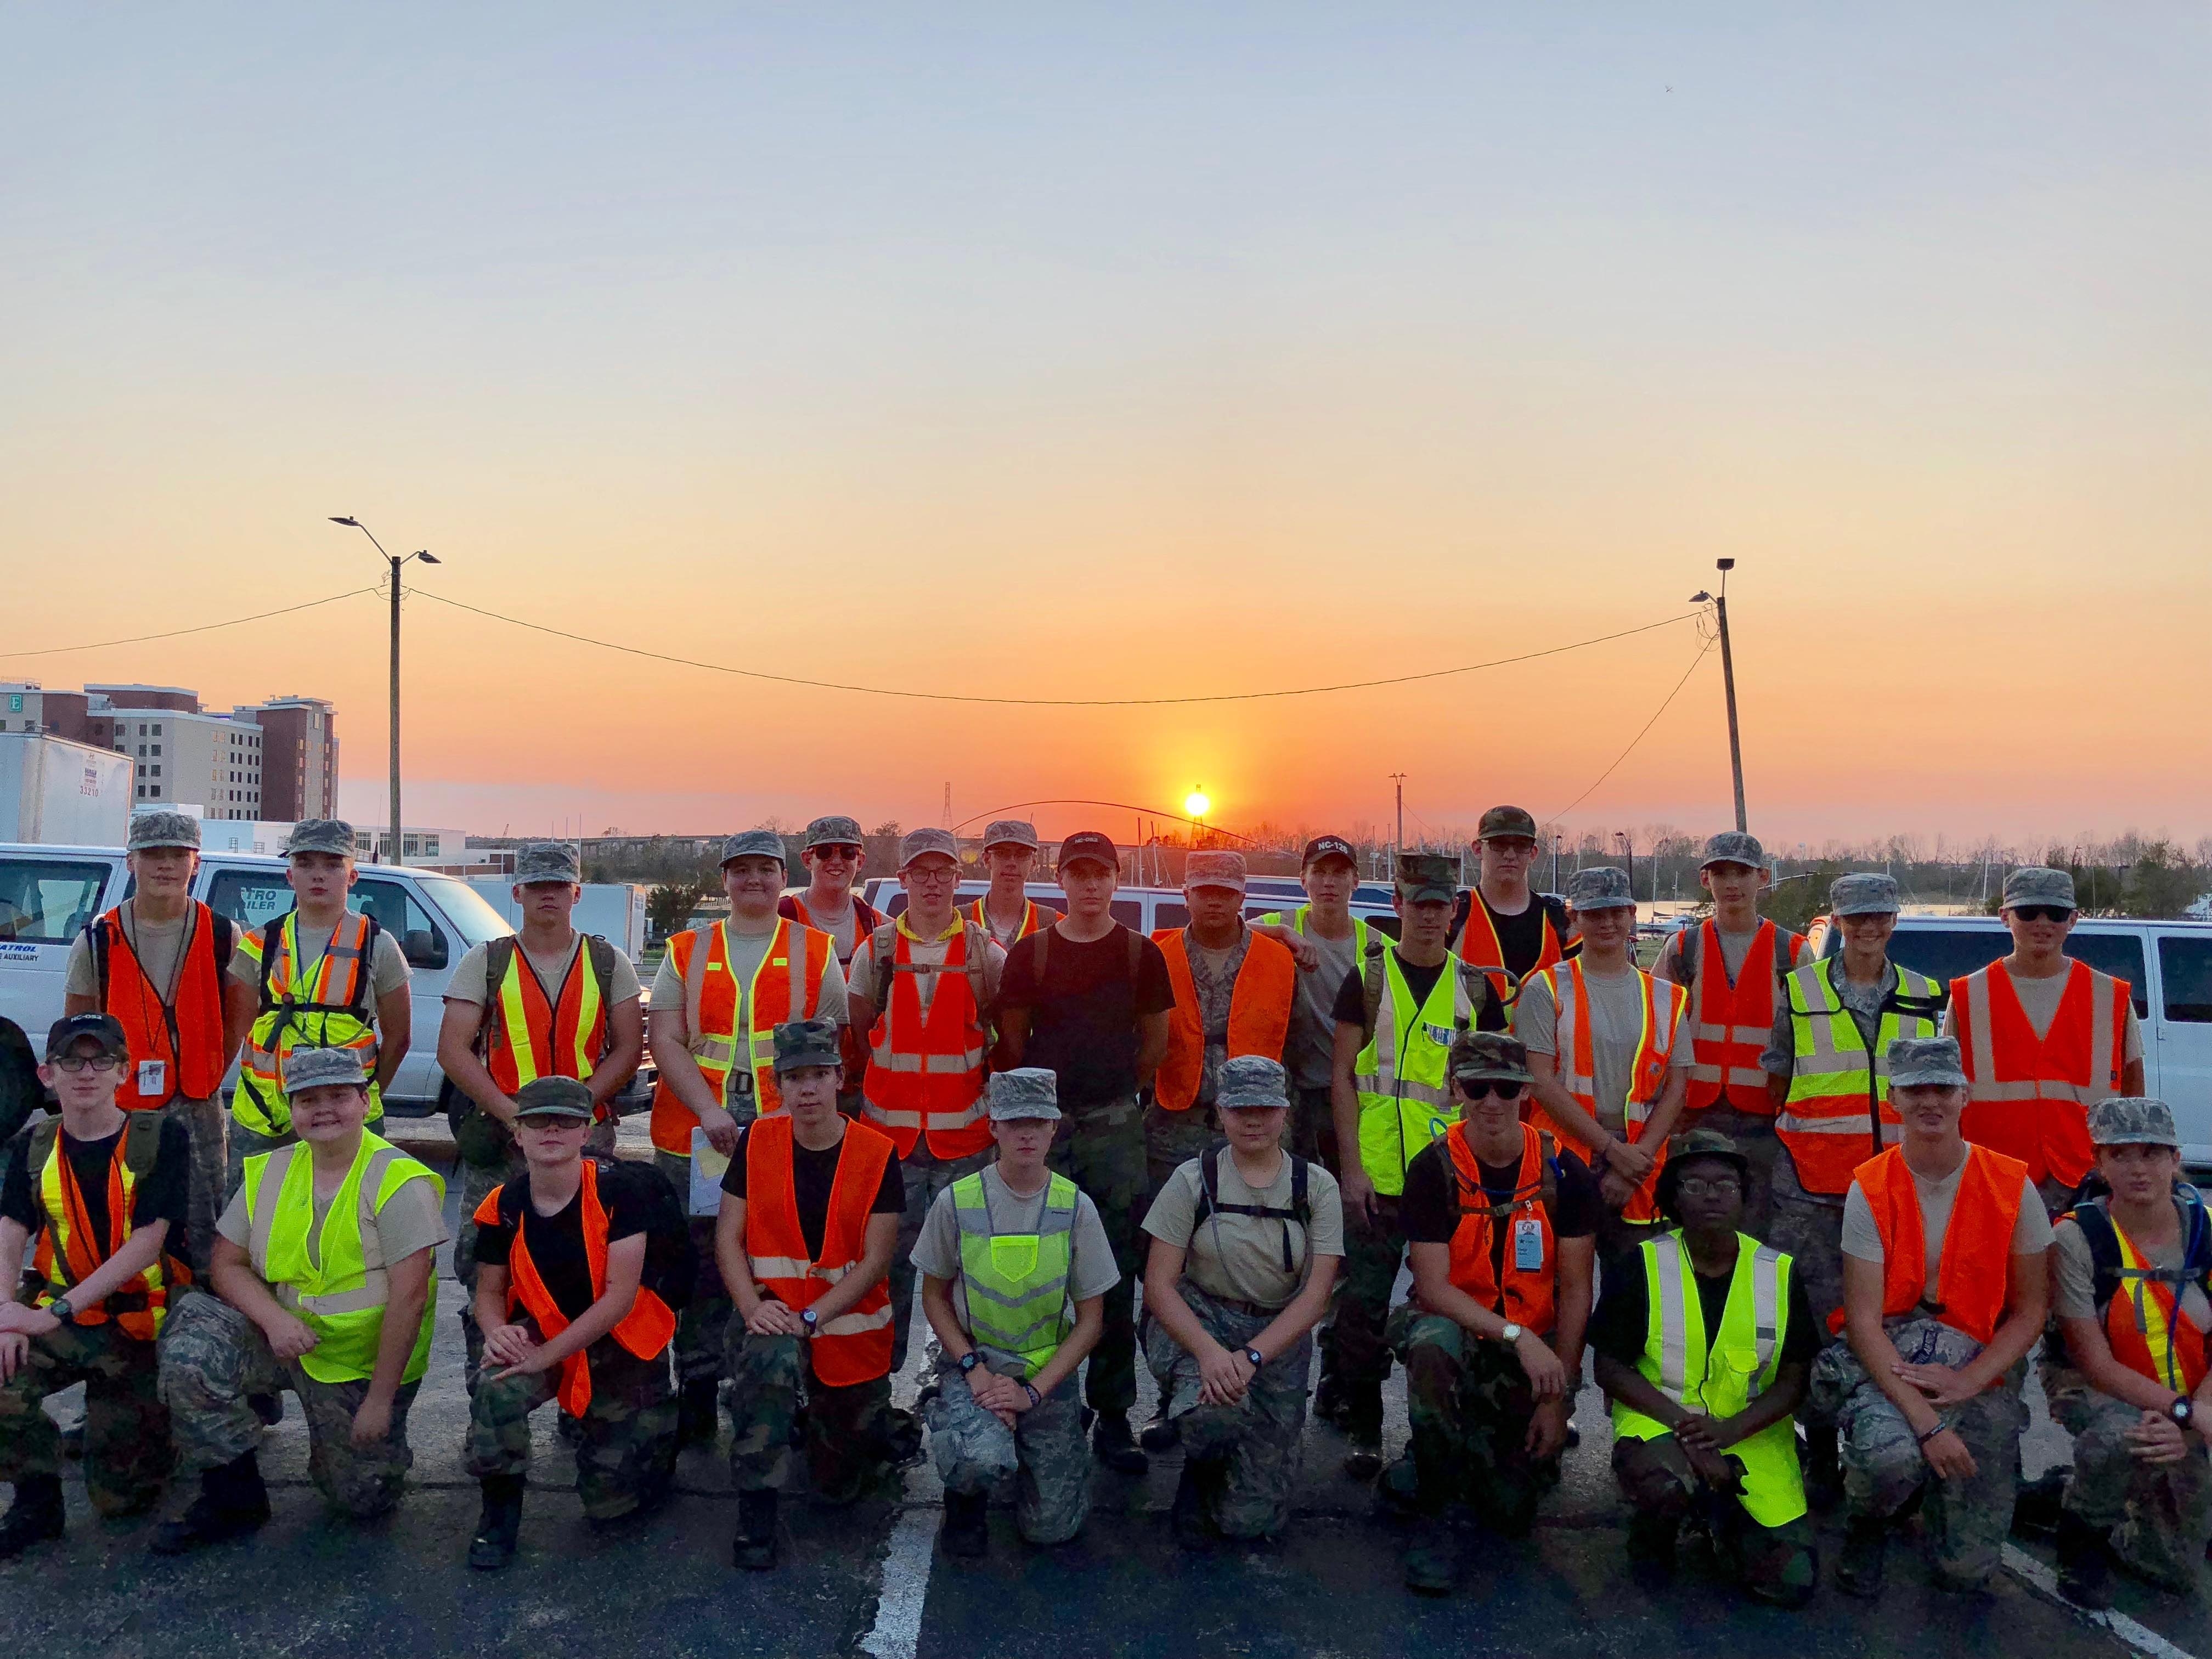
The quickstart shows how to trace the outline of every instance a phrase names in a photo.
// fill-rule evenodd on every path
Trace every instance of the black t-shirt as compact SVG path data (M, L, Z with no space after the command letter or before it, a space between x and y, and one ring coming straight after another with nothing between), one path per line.
M843 1139L831 1148L814 1152L793 1139L794 1200L809 1258L819 1259L837 1170L844 1148ZM903 1181L898 1157L893 1151L871 1208L872 1214L902 1214L905 1207ZM721 1182L722 1191L740 1198L746 1197L746 1165L749 1126L739 1133L738 1146Z
M562 1210L550 1217L538 1213L529 1199L529 1177L526 1173L507 1182L501 1194L501 1222L477 1230L473 1255L479 1264L506 1267L509 1263L514 1234L510 1215L520 1222L531 1260L558 1309L572 1322L586 1312L594 1302L584 1234L580 1189ZM607 1244L647 1231L655 1196L643 1183L665 1180L652 1168L604 1160L598 1162L598 1198L607 1216Z
M182 1122L169 1119L162 1122L153 1169L137 1183L131 1220L134 1230L163 1219L170 1224L163 1251L179 1259L189 1255L186 1224L190 1156L188 1136ZM94 1237L100 1242L94 1249L104 1259L109 1222L107 1202L109 1167L124 1130L98 1139L79 1142L63 1129L59 1137L77 1184ZM33 1172L28 1169L31 1136L27 1133L18 1139L0 1188L0 1215L20 1223L35 1237L43 1223L34 1200Z
M1650 1326L1649 1294L1641 1249L1607 1260L1604 1267L1602 1290L1589 1332L1589 1344L1595 1350L1632 1369L1645 1350ZM1806 1300L1801 1275L1793 1271L1788 1292L1786 1328L1782 1358L1784 1364L1809 1364L1826 1340L1826 1330L1815 1323ZM1708 1340L1721 1327L1733 1273L1715 1277L1694 1273Z
M1348 972L1336 996L1332 1015L1338 1024L1362 1025L1364 1015L1364 963ZM1409 963L1395 949L1392 953L1417 1006L1425 1005L1445 967L1457 959L1448 956L1444 963L1429 967ZM1475 1030L1501 1032L1506 1029L1506 1014L1494 997L1486 998L1475 1022Z
M1449 1244L1461 1222L1462 1207L1457 1174L1448 1146L1440 1139L1418 1153L1408 1166L1399 1212L1401 1224L1409 1242ZM1595 1234L1604 1210L1597 1182L1579 1157L1560 1148L1552 1223L1555 1238L1591 1237ZM1477 1161L1481 1184L1492 1202L1506 1202L1518 1191L1519 1160L1500 1164ZM1492 1227L1492 1282L1502 1282L1510 1224Z
M1131 975L1130 931L1116 923L1112 932L1097 941L1072 942L1053 927L1022 939L1007 950L997 1006L1029 1010L1030 1022L1021 1064L1052 1069L1058 1078L1058 1102L1062 1108L1102 1103L1132 1095L1137 1088L1136 1062L1140 1018L1172 1010L1176 1001L1163 952L1152 940L1140 938L1135 975ZM1037 960L1042 948L1045 955L1044 979L1039 981ZM1051 933L1048 949L1040 943Z
M1472 894L1474 902L1482 902L1497 935L1504 967L1519 980L1532 973L1544 952L1544 933L1547 926L1548 908L1541 897L1533 896L1525 909L1518 915L1501 915L1491 908L1478 890Z

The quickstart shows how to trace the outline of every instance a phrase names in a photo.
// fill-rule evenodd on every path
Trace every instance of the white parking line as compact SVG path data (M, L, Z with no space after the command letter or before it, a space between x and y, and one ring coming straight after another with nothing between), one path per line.
M2084 1622L2105 1629L2136 1652L2154 1659L2195 1659L2191 1654L2125 1614L2114 1610L2097 1611L2081 1607L2059 1593L2053 1568L2009 1542L2003 1547L2002 1564L2015 1576L2066 1607Z
M902 1482L902 1512L894 1527L881 1567L874 1624L858 1643L860 1649L878 1659L913 1659L917 1649L934 1558L934 1538L942 1510L930 1500L935 1477L927 1459L906 1471ZM919 1306L918 1285L908 1364L893 1379L895 1401L911 1409L922 1379L927 1350L933 1345Z

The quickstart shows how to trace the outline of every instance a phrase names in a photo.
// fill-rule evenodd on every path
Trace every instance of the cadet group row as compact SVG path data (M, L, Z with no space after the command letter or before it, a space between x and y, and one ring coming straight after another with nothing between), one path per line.
M1587 1346L1607 1400L1632 1571L1662 1581L1686 1526L1705 1533L1750 1595L1796 1606L1819 1582L1808 1510L1844 1504L1841 1589L1877 1594L1891 1531L1917 1508L1939 1583L1985 1584L2013 1514L2029 1351L2075 1450L2057 1525L2062 1583L2080 1601L2107 1602L2113 1565L2185 1591L2212 1532L2202 1394L2212 1244L2166 1107L2147 1099L2130 988L2065 956L2075 900L2063 872L2018 870L2003 892L2011 953L1946 986L1888 960L1899 898L1886 876L1842 877L1830 896L1839 949L1816 959L1756 910L1768 861L1741 831L1706 845L1711 916L1637 967L1634 904L1621 871L1578 870L1564 900L1531 891L1535 823L1503 806L1482 817L1479 885L1460 892L1455 857L1401 855L1391 919L1353 917L1354 851L1334 836L1305 848L1305 904L1248 919L1242 857L1194 850L1185 863L1188 926L1142 939L1111 919L1119 855L1095 832L1060 843L1062 915L1025 896L1039 843L1026 822L989 827L988 895L957 910L958 847L943 830L904 837L895 921L858 896L861 835L850 817L809 825L805 890L788 894L781 837L754 830L724 845L727 919L672 936L644 1017L635 971L569 923L580 875L573 848L531 842L516 854L520 933L470 951L451 981L438 1055L458 1091L471 1469L484 1489L471 1565L501 1567L517 1550L532 1411L556 1401L593 1523L630 1527L666 1497L678 1449L729 1428L739 1566L775 1565L780 1495L854 1502L928 1445L946 1490L942 1547L981 1553L991 1493L1010 1484L1019 1533L1049 1547L1083 1526L1096 1465L1128 1474L1180 1450L1173 1528L1188 1546L1277 1539L1289 1522L1314 1345L1322 1351L1315 1405L1406 1530L1408 1586L1449 1592L1471 1522L1518 1536L1557 1475ZM302 823L289 845L295 909L242 937L188 896L198 824L149 812L132 826L133 897L86 930L42 1071L59 1111L24 1133L1 1195L0 1343L0 1557L61 1534L60 1449L43 1396L85 1380L87 1488L105 1514L167 1504L155 1547L171 1553L253 1529L269 1515L256 1447L290 1391L307 1419L316 1484L357 1516L397 1503L434 1316L443 1183L373 1132L404 1042L405 964L373 920L349 908L351 830ZM613 1105L650 1047L654 1173L613 1159ZM932 1341L920 1423L891 1405L919 1277ZM1381 1389L1394 1362L1406 1368L1411 1443L1385 1467ZM1139 1354L1160 1385L1158 1417L1133 1425Z

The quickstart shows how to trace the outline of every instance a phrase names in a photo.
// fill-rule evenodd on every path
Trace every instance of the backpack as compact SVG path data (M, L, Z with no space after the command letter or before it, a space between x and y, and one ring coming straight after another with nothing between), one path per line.
M295 1014L314 1012L349 1014L367 1024L373 1016L374 966L377 937L386 930L374 915L362 911L366 925L362 944L362 969L356 975L356 997L345 1005L325 1005L276 1000L272 994L270 979L286 921L291 911L273 917L261 930L261 951L258 977L259 1002L256 1017L281 1010L285 1017L271 1034L271 1042L282 1034Z
M126 1113L123 1146L125 1165L140 1182L149 1176L157 1162L164 1115L156 1109ZM50 1115L34 1125L28 1133L25 1172L29 1180L34 1207L39 1205L40 1175L53 1153L62 1127L58 1115Z
M1486 1212L1494 1224L1509 1216L1523 1200L1518 1191L1503 1204L1493 1200L1489 1191L1478 1184L1470 1186L1460 1171L1456 1159L1451 1159L1447 1150L1446 1158L1458 1194L1462 1216ZM1556 1207L1560 1172L1555 1138L1550 1131L1539 1131L1540 1172L1539 1201L1556 1228Z
M955 917L963 929L964 964L963 969L979 1019L988 1026L988 1001L986 988L986 971L991 939L988 929L977 926L965 914L956 911ZM894 921L883 923L870 935L871 959L878 995L878 1018L887 1018L890 999L885 973L896 971L897 922ZM941 972L943 969L928 969L910 965L907 972ZM1040 946L1039 973L1042 971L1042 945ZM977 949L977 936L981 935L981 949Z
M1681 976L1678 982L1686 989L1695 986L1705 923L1701 921L1696 925L1680 931L1675 956ZM1806 965L1811 959L1804 951L1802 936L1799 936L1798 959L1791 963L1783 949L1790 932L1777 923L1775 967L1778 988L1796 969ZM1762 923L1771 919L1760 917Z
M482 1111L475 1101L457 1086L447 1085L445 1112L461 1158L475 1168L501 1168L514 1139L510 1128ZM519 948L519 934L511 934L489 941L485 946L486 999L472 1050L480 1060L488 1057L495 998ZM592 970L602 989L610 984L614 972L616 949L601 935L584 934L583 948L589 952Z
M86 925L85 931L96 977L98 1002L103 1010L108 1006L111 981L110 947L106 929L100 926L98 917ZM211 910L213 955L217 967L218 984L227 982L228 964L234 947L235 932L230 917ZM188 933L181 949L189 949L191 941Z
M2069 1210L2089 1247L2093 1265L2094 1301L2100 1319L2113 1296L2120 1291L2124 1279L2118 1237L2106 1205L2110 1187L2094 1170L2086 1176L2075 1194ZM2193 1185L2177 1177L2172 1193L2183 1210L2184 1248L2182 1264L2179 1267L2151 1269L2145 1276L2179 1289L2191 1279L2212 1300L2212 1222L2203 1198Z
M1194 1222L1194 1230L1211 1213L1241 1215L1282 1220L1283 1267L1285 1273L1295 1273L1301 1264L1294 1258L1291 1243L1290 1222L1294 1221L1310 1235L1311 1211L1309 1195L1310 1164L1296 1153L1288 1153L1292 1166L1292 1198L1288 1209L1257 1205L1223 1203L1219 1198L1219 1160L1227 1146L1226 1140L1214 1141L1200 1157L1200 1164L1203 1205Z
M691 1240L690 1219L670 1182L653 1170L639 1166L629 1195L641 1199L646 1212L647 1246L640 1287L653 1290L672 1311L680 1313L693 1300L699 1267ZM501 1188L500 1211L502 1224L520 1230L522 1206L527 1202L526 1180L509 1180ZM602 1182L611 1170L629 1174L629 1168L610 1156L586 1152L600 1167Z

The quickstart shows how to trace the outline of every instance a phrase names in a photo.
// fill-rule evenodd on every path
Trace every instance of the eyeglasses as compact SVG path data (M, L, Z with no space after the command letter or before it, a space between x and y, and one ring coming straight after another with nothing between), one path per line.
M2028 905L2013 908L2012 915L2021 920L2030 921L2063 922L2074 914L2071 908L2052 905Z
M91 1055L67 1055L57 1058L52 1062L60 1072L76 1073L89 1070L102 1074L113 1071L123 1062L112 1054L101 1053Z
M940 884L957 882L959 878L959 872L957 866L911 866L902 873L908 880L915 884Z
M1734 1176L1710 1177L1685 1176L1680 1179L1676 1185L1676 1190L1680 1195L1691 1197L1731 1197L1740 1195L1742 1189L1741 1180Z
M1458 1086L1470 1102L1478 1102L1492 1094L1503 1102L1510 1103L1519 1099L1527 1085L1518 1081L1503 1081L1493 1079L1458 1079Z

